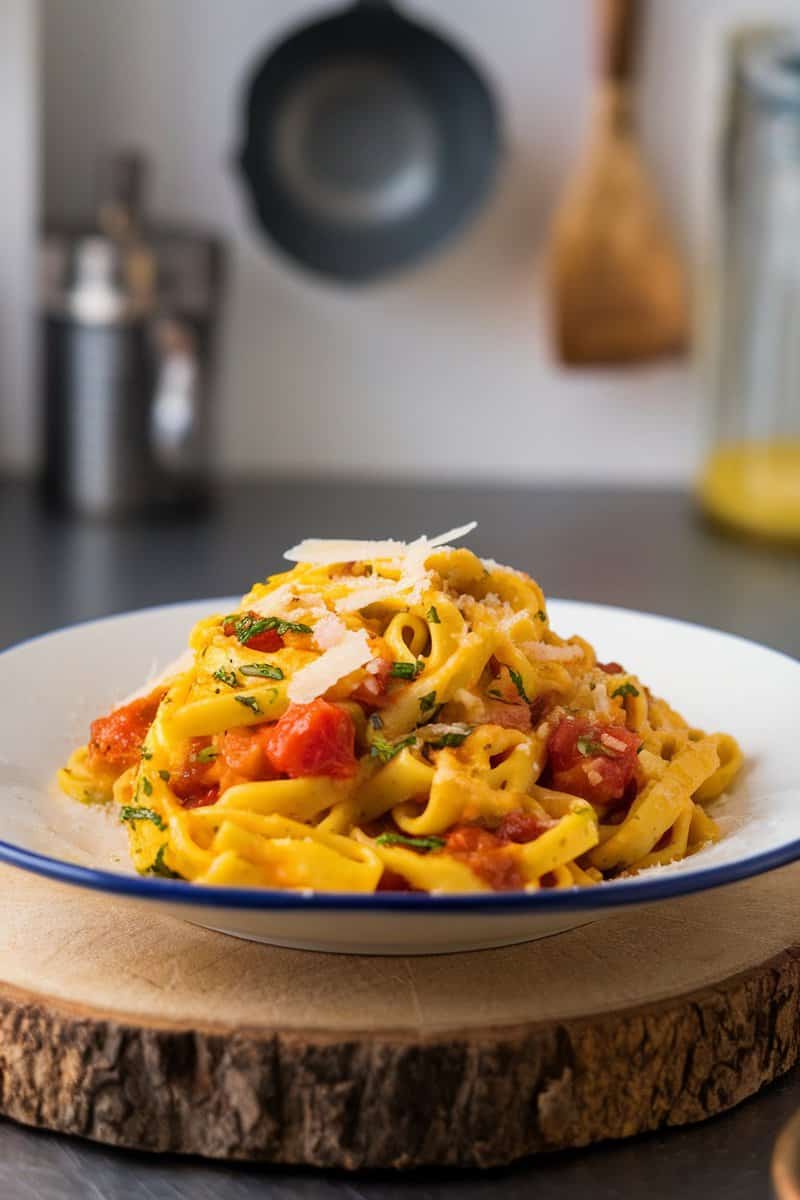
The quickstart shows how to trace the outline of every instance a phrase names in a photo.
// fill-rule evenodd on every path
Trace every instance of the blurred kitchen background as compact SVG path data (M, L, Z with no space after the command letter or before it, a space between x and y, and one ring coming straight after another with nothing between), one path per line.
M402 15L430 27L467 54L487 83L496 103L501 144L495 174L480 209L443 245L402 269L362 282L341 281L299 264L260 231L236 159L244 140L244 96L255 68L292 28L335 10L323 0L0 0L0 467L14 473L35 473L42 459L42 368L33 317L39 302L38 240L44 223L84 222L97 209L99 163L132 147L148 157L147 209L151 218L212 231L225 247L226 267L213 402L212 468L220 476L287 475L569 484L688 485L702 458L709 406L704 359L693 336L685 349L633 364L563 365L554 342L548 253L555 215L587 143L597 72L597 5L590 0L401 0ZM673 249L689 280L693 330L712 290L720 143L730 91L731 35L741 26L788 25L799 16L793 0L641 0L636 22L634 107L636 136Z

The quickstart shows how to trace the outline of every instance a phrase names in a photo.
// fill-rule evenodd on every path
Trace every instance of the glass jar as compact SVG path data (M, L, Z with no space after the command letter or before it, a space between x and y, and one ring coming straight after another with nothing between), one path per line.
M710 450L698 484L701 501L709 515L743 531L776 539L800 541L800 35L764 31L738 40L726 140L723 149L719 287L714 317L713 406Z

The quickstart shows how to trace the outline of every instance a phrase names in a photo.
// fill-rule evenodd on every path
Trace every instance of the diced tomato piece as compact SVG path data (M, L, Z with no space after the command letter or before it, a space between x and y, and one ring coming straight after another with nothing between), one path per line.
M477 825L463 825L455 827L448 832L446 836L447 849L452 852L465 853L495 849L501 845L500 839L493 833Z
M515 810L504 816L495 832L496 837L503 842L510 842L523 844L533 841L556 823L550 819L520 810Z
M212 803L217 797L219 790L217 784L217 767L214 759L206 760L199 757L199 753L211 745L209 738L195 738L190 741L188 756L179 770L173 770L169 782L169 788L177 795L184 807L197 807ZM216 793L211 799L207 798L212 791Z
M576 795L595 803L606 804L621 799L636 773L638 748L642 744L639 736L623 726L596 724L589 720L566 717L554 729L548 741L549 765L552 786L557 790Z
M247 639L246 646L250 649L265 653L272 653L282 648L284 644L284 638L273 629L268 629L255 634Z
M249 648L260 652L271 653L281 649L284 644L284 638L273 628L261 630L250 636L239 637L240 642ZM223 635L228 636L237 636L237 622L231 621L225 621L222 627ZM245 616L250 618L251 622L255 623L265 619L257 613L249 612Z
M218 800L220 792L219 786L215 786L205 791L189 797L181 799L181 806L186 809L191 809L213 805Z
M391 661L380 656L372 659L365 672L363 679L350 695L352 699L368 707L380 707L386 703L386 693L392 665Z
M139 761L142 745L156 714L159 705L165 693L165 689L159 689L146 696L138 698L125 705L114 710L107 716L99 718L92 722L90 731L89 752L91 758L122 769Z
M495 891L521 890L525 884L515 857L509 851L508 845L495 834L478 826L464 825L453 828L446 836L446 852L466 865Z
M608 674L624 674L625 672L623 666L613 660L609 662L603 663L597 662L596 666L601 670Z
M292 778L321 775L343 778L351 777L358 769L355 754L355 728L349 713L319 697L308 704L292 705L271 729L266 746L267 755L274 769Z
M244 727L229 730L223 735L218 763L220 770L220 783L223 791L237 783L245 781L269 781L279 777L268 758L267 748L272 729L272 725L263 724L254 726Z

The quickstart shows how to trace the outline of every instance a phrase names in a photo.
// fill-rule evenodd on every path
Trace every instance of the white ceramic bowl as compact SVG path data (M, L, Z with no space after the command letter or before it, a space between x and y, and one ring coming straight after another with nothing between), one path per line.
M183 650L190 627L204 614L229 610L237 601L229 597L139 611L68 628L21 644L0 654L0 694L4 699L0 733L0 860L65 882L130 899L217 930L278 945L347 953L404 954L440 953L497 946L544 937L607 916L621 906L657 902L758 874L800 857L800 788L797 763L800 663L784 655L727 634L652 615L569 601L550 601L552 626L563 634L580 633L596 646L600 659L622 661L700 727L734 733L747 754L747 765L734 792L713 810L726 832L721 842L680 863L648 870L637 877L585 889L464 896L314 894L202 886L136 875L128 861L126 832L110 810L83 807L59 793L52 778L73 747L85 740L90 720L107 709Z

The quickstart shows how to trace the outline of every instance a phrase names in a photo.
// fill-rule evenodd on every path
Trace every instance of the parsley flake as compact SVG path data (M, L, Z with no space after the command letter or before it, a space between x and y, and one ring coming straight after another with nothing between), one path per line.
M416 745L416 735L412 734L392 744L381 736L375 736L372 740L370 747L370 756L377 758L383 763L387 763L404 748Z
M526 703L530 703L524 685L521 674L516 670L514 668L508 667L510 676L520 696Z
M181 879L182 876L168 867L164 861L164 857L167 847L167 842L159 847L154 860L149 870L149 874L171 879Z
M459 727L446 728L432 738L426 739L426 744L433 749L438 749L451 747L455 748L461 746L465 740L472 732L472 726L463 725Z
M435 836L425 837L414 837L390 832L379 835L375 840L377 845L388 846L404 846L425 853L442 849L446 843L444 839Z
M213 677L223 683L233 688L239 686L235 670L228 671L222 666L213 672Z
M424 668L424 664L420 659L412 663L406 662L393 662L391 666L390 673L391 677L413 680L421 673Z
M441 622L437 610L435 606L431 606L426 615L428 621L432 624L440 624Z
M142 790L146 796L150 796L152 793L152 784L148 777L142 776L140 781Z
M120 819L124 822L132 823L140 820L152 822L158 829L165 830L167 827L161 815L154 809L142 806L124 805L120 811Z
M209 745L203 748L196 754L196 761L207 763L215 760L219 752L213 745Z
M641 694L633 684L626 682L615 689L611 694L612 698L629 696L637 697Z
M169 782L170 778L170 772L165 769L160 769L158 773L160 778L165 782Z
M424 715L430 713L436 706L436 692L433 691L420 698L419 705L421 714Z
M260 714L262 710L255 696L240 696L238 695L233 697L235 701L248 708L255 714Z
M280 667L267 663L255 663L248 664L239 668L241 674L245 676L265 678L276 680L283 680L284 676L282 669Z

